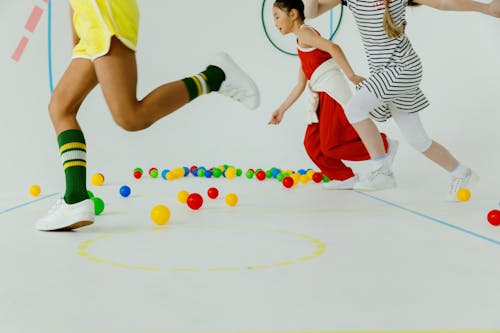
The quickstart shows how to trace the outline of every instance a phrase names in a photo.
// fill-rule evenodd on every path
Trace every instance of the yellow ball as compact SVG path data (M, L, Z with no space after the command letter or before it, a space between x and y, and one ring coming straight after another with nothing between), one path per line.
M169 208L163 205L156 205L151 211L150 216L154 223L158 225L165 225L168 221L170 217L171 214Z
M469 200L471 196L471 195L470 191L466 188L460 188L457 192L456 196L459 201L464 202Z
M310 180L306 174L303 174L302 176L301 174L299 179L302 184L307 184L309 181Z
M182 190L178 192L177 197L179 202L183 204L185 204L187 201L187 199L189 195L188 191Z
M231 167L227 168L225 172L225 176L227 179L231 179L235 178L236 174L236 169L234 167Z
M36 196L35 197L40 195L41 191L41 189L39 185L32 185L29 190L29 192L32 196Z
M227 194L225 198L226 203L230 206L235 206L237 204L238 200L238 196L236 194L232 193L228 194Z
M95 173L91 178L91 183L95 186L101 186L104 182L104 176L100 173Z

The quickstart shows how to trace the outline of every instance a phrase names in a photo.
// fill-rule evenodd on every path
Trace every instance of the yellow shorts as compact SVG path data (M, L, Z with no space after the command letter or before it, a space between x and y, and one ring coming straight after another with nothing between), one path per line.
M73 24L80 41L73 49L73 58L84 58L93 60L108 53L112 36L116 37L126 46L135 52L138 38L139 20L139 11L135 0L69 0L74 11Z

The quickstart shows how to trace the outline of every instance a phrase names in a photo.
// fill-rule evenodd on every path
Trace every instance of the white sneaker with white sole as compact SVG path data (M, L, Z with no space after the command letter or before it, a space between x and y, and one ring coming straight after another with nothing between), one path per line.
M452 177L450 182L449 189L447 197L448 201L457 202L459 201L457 197L457 192L462 188L468 188L476 184L479 180L479 176L473 172L469 167L466 173L463 177Z
M90 198L74 204L67 204L64 200L64 198L60 198L50 210L49 209L48 215L36 222L36 229L44 231L71 230L93 224L95 219L94 204Z
M396 187L396 183L395 178L391 170L387 170L377 169L368 174L365 178L354 184L353 189L360 191L374 191L387 189Z
M210 63L210 65L216 66L222 69L225 75L225 79L222 83L218 92L237 101L242 103L246 107L251 110L256 109L260 104L260 96L259 91L255 83L248 74L241 69L227 53L221 52L214 57Z
M359 178L357 174L352 177L342 181L338 180L332 180L329 182L321 184L323 188L327 190L352 190L355 183L359 182Z

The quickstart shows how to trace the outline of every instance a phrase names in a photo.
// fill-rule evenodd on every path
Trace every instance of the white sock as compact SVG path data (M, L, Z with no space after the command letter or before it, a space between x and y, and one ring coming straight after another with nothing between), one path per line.
M371 166L372 171L378 170L383 168L387 169L386 165L387 155L383 155L383 156L378 157L370 160Z
M463 178L467 176L471 172L470 168L467 167L463 165L459 162L457 162L457 164L450 172L451 176L455 178Z

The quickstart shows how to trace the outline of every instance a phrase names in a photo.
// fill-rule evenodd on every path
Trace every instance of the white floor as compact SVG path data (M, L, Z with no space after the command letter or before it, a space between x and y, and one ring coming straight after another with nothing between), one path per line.
M424 189L401 182L399 189L367 194L350 191L324 191L320 185L311 183L287 190L275 181L208 179L187 178L168 182L161 179L130 179L109 179L104 186L89 188L106 202L106 209L94 225L74 232L46 233L34 231L33 222L48 209L58 194L46 194L35 201L28 196L3 198L0 210L0 280L0 332L19 333L68 333L275 332L359 332L364 331L500 332L500 230L486 223L485 213L493 207L480 195L467 203L455 204L443 201L441 190L431 184ZM197 212L177 202L176 195L180 189L204 194L204 206ZM171 209L172 215L167 227L156 227L149 218L150 209L157 204L165 204ZM209 186L217 186L222 195L235 191L241 199L236 207L227 207L222 198L210 200L204 193ZM131 186L133 193L130 198L120 198L117 188L124 184Z

